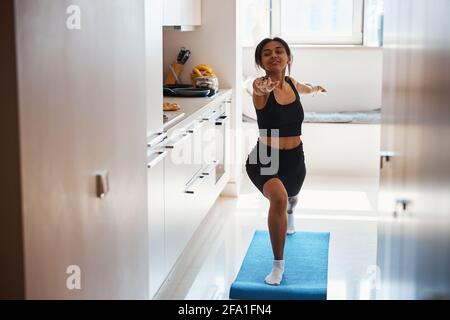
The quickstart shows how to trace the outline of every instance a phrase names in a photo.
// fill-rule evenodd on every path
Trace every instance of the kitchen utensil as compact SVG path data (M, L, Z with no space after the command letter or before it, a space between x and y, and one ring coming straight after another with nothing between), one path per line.
M163 88L163 95L166 96L177 96L177 93L172 89L178 89L182 88L183 89L189 88L193 88L195 87L189 84L170 84L168 85L164 85Z
M181 64L183 64L184 65L188 60L191 54L191 51L189 50L187 50L184 55L182 59L181 60Z
M171 84L167 85L164 85L164 88L174 89L183 88L193 88L195 87L190 84Z
M182 81L180 81L180 76L184 68L184 65L190 57L191 51L187 49L183 46L177 56L176 62L172 63L169 67L169 72L165 81L165 84L178 84Z
M180 80L177 73L174 68L174 65L170 65L172 66L169 66L169 70L171 71L173 77L174 77L176 85L177 84L181 83L180 82Z
M177 63L183 64L181 62L185 54L187 49L184 47L183 46L180 50L180 51L177 57Z
M177 57L177 63L183 65L186 63L190 56L191 53L192 52L184 47L182 47Z
M165 87L163 88L164 94L165 96L180 97L206 97L210 94L210 90L208 89L194 88L193 87L189 88L171 88Z

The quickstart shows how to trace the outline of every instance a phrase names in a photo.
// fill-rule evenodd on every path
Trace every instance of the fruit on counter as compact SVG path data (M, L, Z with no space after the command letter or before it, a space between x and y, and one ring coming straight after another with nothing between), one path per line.
M194 67L193 66L191 77L192 84L196 85L195 84L198 77L216 77L216 76L213 69L210 65L206 64L200 64Z
M193 75L199 76L203 76L203 75L200 70L196 67L194 67L193 70Z
M197 69L203 72L210 73L211 75L214 74L212 67L206 64L201 64L197 66Z

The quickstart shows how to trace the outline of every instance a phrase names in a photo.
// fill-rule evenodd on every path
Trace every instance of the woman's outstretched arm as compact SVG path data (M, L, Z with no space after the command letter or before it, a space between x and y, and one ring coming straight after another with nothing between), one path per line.
M327 93L327 90L321 86L319 85L313 85L305 83L305 84L300 83L291 77L290 78L300 94L304 94L309 95L307 94L323 93Z

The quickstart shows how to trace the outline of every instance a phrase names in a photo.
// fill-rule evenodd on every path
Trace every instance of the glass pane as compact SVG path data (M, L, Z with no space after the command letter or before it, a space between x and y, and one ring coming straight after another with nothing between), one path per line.
M270 36L270 0L240 0L239 3L243 6L242 11L243 11L242 18L242 26L244 31L242 41L243 46L249 46L253 47L263 39Z
M364 29L365 37L365 46L383 46L383 28L384 6L384 0L366 0L365 4L366 8L365 17L365 31Z
M354 0L281 0L281 35L288 38L315 37L351 37L353 33Z

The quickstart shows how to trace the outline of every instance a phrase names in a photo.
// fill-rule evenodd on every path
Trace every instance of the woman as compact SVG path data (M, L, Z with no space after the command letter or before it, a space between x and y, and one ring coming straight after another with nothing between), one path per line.
M304 113L299 94L311 94L328 92L322 87L299 83L291 77L286 75L286 68L290 69L293 57L287 43L279 38L270 39L266 38L258 45L255 52L255 63L266 72L266 76L255 80L253 84L253 100L260 132L260 138L248 157L246 163L246 172L253 183L270 202L268 224L274 259L272 271L265 279L266 284L277 285L281 283L284 270L284 248L286 235L295 233L293 214L297 201L297 196L303 184L306 174L301 128L304 117Z

